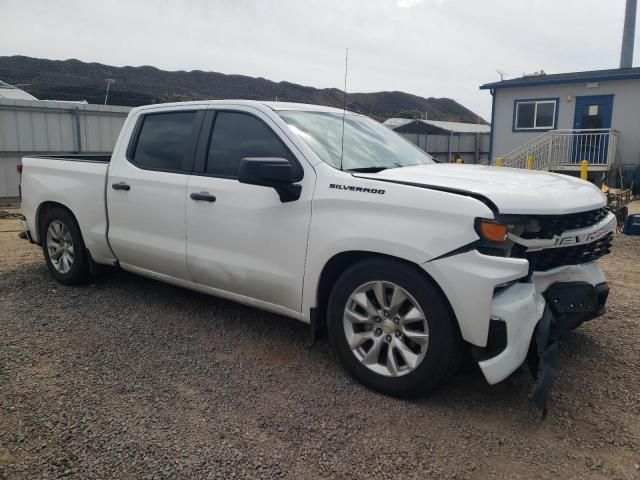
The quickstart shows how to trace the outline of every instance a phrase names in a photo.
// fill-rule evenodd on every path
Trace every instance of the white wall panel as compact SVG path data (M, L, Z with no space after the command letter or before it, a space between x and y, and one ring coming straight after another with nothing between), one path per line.
M95 105L67 102L39 101L0 99L0 197L18 196L18 177L16 166L22 156L36 154L93 153L111 153L130 107Z

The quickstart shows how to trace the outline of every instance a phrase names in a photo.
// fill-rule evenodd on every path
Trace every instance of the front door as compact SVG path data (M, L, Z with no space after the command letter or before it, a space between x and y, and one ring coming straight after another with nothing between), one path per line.
M240 295L243 301L257 300L256 305L285 313L299 313L301 308L303 278L315 175L309 164L302 165L293 154L295 147L285 136L277 133L279 127L261 112L237 106L233 110L217 110L206 117L199 143L195 171L187 185L186 215L187 237L187 263L193 281L216 289L230 298ZM274 188L240 183L237 178L240 159L249 157L272 157L287 158L303 169L301 198L283 203Z
M609 131L611 124L613 101L613 95L599 95L595 96L576 96L574 122L574 129L584 130L574 137L572 159L572 163L579 163L583 160L587 160L591 164L606 164L609 141Z

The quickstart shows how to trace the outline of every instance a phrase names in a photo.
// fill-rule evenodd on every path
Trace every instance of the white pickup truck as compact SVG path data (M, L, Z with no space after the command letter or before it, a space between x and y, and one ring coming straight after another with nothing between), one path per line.
M531 396L542 409L557 366L557 335L603 313L609 287L597 259L610 251L615 217L605 207L604 195L592 184L564 175L487 166L442 164L375 121L361 115L318 106L247 101L210 101L147 106L133 109L125 123L111 158L71 157L27 157L22 160L21 190L25 232L30 240L41 245L51 274L64 285L84 282L97 264L116 266L124 270L285 315L310 324L313 336L326 326L331 341L348 371L368 387L393 395L410 396L433 388L454 370L465 348L470 348L489 384L502 381L521 365L530 353L538 376Z

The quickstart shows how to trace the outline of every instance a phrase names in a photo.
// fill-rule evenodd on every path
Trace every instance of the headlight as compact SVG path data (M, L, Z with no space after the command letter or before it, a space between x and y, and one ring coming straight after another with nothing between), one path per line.
M512 235L522 235L531 228L535 228L535 223L527 216L501 215L495 219L476 218L474 224L476 233L481 238L475 242L476 250L484 255L519 258L525 258L525 254L526 248L521 245L516 244L513 240Z
M509 230L509 226L493 220L477 218L475 222L475 229L478 234L483 240L494 243L503 243L507 238L507 234Z

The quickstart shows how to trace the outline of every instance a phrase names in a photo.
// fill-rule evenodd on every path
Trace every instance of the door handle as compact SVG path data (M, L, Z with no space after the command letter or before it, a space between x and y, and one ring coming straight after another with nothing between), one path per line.
M119 190L128 191L131 189L130 185L124 182L120 182L112 184L112 188L115 190Z
M214 202L216 201L216 197L212 195L207 192L203 192L195 193L195 192L190 194L190 198L197 201L201 201Z

